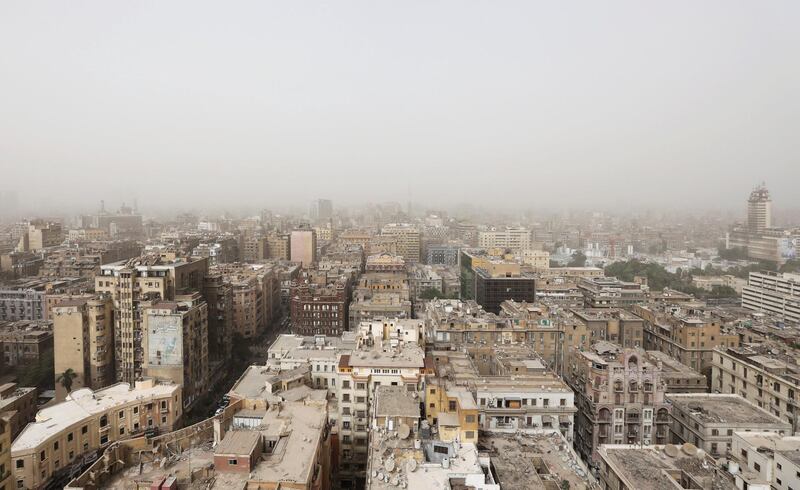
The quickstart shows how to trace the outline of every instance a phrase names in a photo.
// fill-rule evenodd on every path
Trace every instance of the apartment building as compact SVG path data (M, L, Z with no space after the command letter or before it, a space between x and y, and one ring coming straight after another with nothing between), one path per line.
M145 353L142 344L142 316L138 309L140 301L157 298L169 301L174 300L176 294L191 291L203 291L203 283L208 271L208 259L175 259L171 260L153 255L147 255L124 261L103 265L100 274L95 279L95 292L109 294L114 302L115 369L117 380L131 383L141 376Z
M380 386L398 386L424 400L425 386L425 375L433 371L430 361L426 361L424 350L424 334L421 322L385 321L363 323L356 328L356 347L350 355L340 355L338 369L338 408L337 429L339 436L340 479L342 488L350 488L365 480L368 455L369 413L374 402L376 389Z
M44 265L44 260L40 253L30 252L21 252L14 251L0 255L0 271L3 275L14 279L37 275Z
M10 450L12 439L10 428L10 423L8 419L10 412L0 412L0 490L9 490L13 488L11 476L11 463Z
M718 348L713 351L711 388L713 392L728 394L737 394L759 407L791 424L793 432L799 431L798 416L800 401L800 367L797 362L798 355L797 350L779 342L767 341L757 344L750 344L738 347Z
M94 295L66 300L57 304L52 310L54 353L54 371L57 378L70 369L75 376L72 380L72 389L89 388L97 390L114 383L116 379L114 368L114 303L109 295ZM62 383L56 381L56 399L63 401L68 393Z
M545 270L550 268L550 253L546 251L525 249L521 251L520 257L523 265L531 267L535 270Z
M0 321L21 321L26 320L31 321L47 319L47 310L45 306L46 291L29 288L11 288L0 288Z
M16 250L21 252L38 251L59 245L64 241L65 235L61 224L56 222L49 222L41 220L34 220L29 223L27 229L21 237L17 246Z
M300 264L304 268L311 268L317 261L317 238L315 230L303 229L291 231L290 244L290 260Z
M36 321L17 321L15 322L0 322L0 351L2 355L0 362L4 367L31 366L40 362L44 357L53 355L53 335L52 322Z
M565 379L574 392L578 411L576 420L575 449L590 465L597 466L600 462L598 448L604 444L664 444L669 441L670 407L665 400L666 387L658 366L647 361L644 351L637 349L624 349L615 344L603 341L594 343L590 351L571 351L564 374Z
M212 274L221 274L224 282L230 285L231 289L233 314L231 325L233 334L237 333L245 338L251 338L263 333L277 317L280 311L281 294L279 278L274 267L269 264L250 264L234 263L215 266L211 270Z
M292 370L307 366L311 377L311 386L317 389L327 389L330 395L334 397L338 394L337 384L339 359L341 355L349 355L355 347L355 334L351 332L345 332L338 336L327 336L323 335L305 336L289 334L279 335L268 350L267 366L277 370Z
M341 335L348 327L349 285L347 280L343 278L332 284L319 285L302 279L292 283L290 295L291 300L291 319L293 332L303 335L313 335L317 334L334 336Z
M442 296L444 288L442 277L436 272L432 266L421 264L414 264L409 273L411 296L416 300L420 300L423 293L430 291L437 291L439 296Z
M735 394L709 394L668 394L666 398L672 406L671 416L672 420L670 429L672 442L676 444L690 443L716 458L724 456L731 452L732 440L734 432L774 432L782 435L793 432L791 425Z
M739 343L739 335L734 329L724 326L722 321L710 312L701 308L683 307L667 304L662 305L634 305L632 311L645 319L644 343L645 349L661 351L710 379L713 355L713 350L718 347L737 347Z
M521 227L507 227L503 229L494 229L478 232L478 247L483 248L495 248L508 249L519 252L530 249L531 247L531 233L529 229Z
M389 223L381 228L381 236L393 239L397 245L397 249L396 253L404 258L406 262L419 262L421 251L421 235L419 229L414 225L406 223Z
M644 344L644 321L641 317L620 308L574 308L569 310L579 319L587 325L592 337L595 341L608 341L619 345L625 348L642 348Z
M608 444L600 447L597 452L600 488L605 490L666 489L698 489L737 490L733 476L727 469L718 465L716 460L708 455L700 452L692 445L677 446L673 445Z
M143 367L143 375L154 379L166 381L182 386L183 411L188 411L197 400L204 395L209 387L208 324L208 307L199 292L187 295L176 295L175 301L158 300L142 305L141 310L143 321L143 348L145 353Z
M278 259L289 260L291 253L291 239L289 234L284 234L272 233L267 236L267 248L268 258L273 259Z
M34 387L21 387L14 383L6 383L0 386L0 417L4 419L7 425L12 442L28 423L34 420L36 413L38 390Z
M664 353L659 351L647 351L647 359L661 370L662 375L662 379L666 384L668 394L675 393L707 393L709 384L708 379L705 375L700 373L676 360Z
M406 262L403 256L391 254L392 253L379 253L367 257L365 267L365 272L386 273L405 273L406 269Z
M732 447L729 454L733 464L729 463L735 478L737 488L787 490L800 488L800 460L797 456L800 451L800 437L779 434L775 432L734 432L732 438Z
M210 273L204 280L204 294L208 307L208 346L209 364L215 364L228 360L231 356L233 329L233 315L234 311L233 302L233 287L224 280L224 275L217 273Z
M573 439L575 406L573 392L559 376L548 370L530 346L499 346L495 347L476 347L462 351L433 351L430 355L433 359L435 374L426 376L426 417L430 425L438 428L439 432L447 433L451 426L457 422L461 440L477 442L478 431L517 432L532 434L542 431L558 431L569 441Z
M772 314L794 324L800 324L800 274L766 272L750 272L747 285L742 288L742 306L750 310Z
M426 259L425 263L431 265L443 265L454 266L458 265L459 252L461 247L459 245L441 244L429 244L426 248Z
M591 308L626 308L639 303L646 301L649 293L649 289L647 285L634 282L627 282L621 281L615 278L603 277L590 277L581 279L578 283L578 287L584 296L584 302L586 307Z
M181 388L177 385L156 384L151 380L140 381L133 389L126 383L119 383L97 391L85 387L68 394L64 401L40 410L36 416L36 421L27 425L11 446L12 476L17 488L40 489L47 487L50 482L69 475L74 465L82 465L84 455L106 447L111 443L138 435L147 430L169 432L178 427L182 416Z
M369 447L376 449L367 453L367 474L386 477L370 477L365 487L369 490L388 490L396 488L468 488L476 490L500 490L500 484L496 481L488 458L480 457L475 443L470 441L447 441L441 438L434 438L421 426L419 401L401 387L381 386L376 390L375 401L369 415L373 429L369 435Z

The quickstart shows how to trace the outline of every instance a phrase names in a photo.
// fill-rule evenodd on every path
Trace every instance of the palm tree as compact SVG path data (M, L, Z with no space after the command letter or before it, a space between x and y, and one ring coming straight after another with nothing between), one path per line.
M65 390L69 393L71 392L73 380L78 377L77 372L76 374L72 368L68 368L58 377L56 381L60 383Z

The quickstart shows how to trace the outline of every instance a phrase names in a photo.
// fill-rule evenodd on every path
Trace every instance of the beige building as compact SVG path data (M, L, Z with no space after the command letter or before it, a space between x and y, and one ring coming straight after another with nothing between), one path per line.
M72 381L72 391L85 387L97 390L114 383L116 379L114 369L114 306L111 297L107 295L96 295L87 297L76 298L63 301L53 308L54 342L54 365L56 393L56 400L64 400L67 392L59 378L69 369L77 376Z
M30 251L38 251L50 247L60 245L64 240L64 233L60 223L37 220L30 223L25 233L21 236L17 247L17 251L25 252Z
M667 393L707 393L708 389L708 381L705 375L700 373L672 358L668 355L659 351L647 351L647 359L652 363L658 366L662 374L662 378L667 386Z
M644 347L643 333L644 319L621 308L575 308L570 311L588 326L593 341L607 341L618 344L624 348L640 348Z
M520 227L507 227L503 229L494 229L487 231L478 232L478 247L487 249L492 248L509 249L513 251L520 252L531 249L531 233L529 229Z
M732 437L735 432L774 432L782 435L792 433L792 425L784 421L749 402L740 396L732 394L668 394L667 399L672 406L671 441L676 444L690 443L716 458L723 457L731 451Z
M406 262L420 262L421 242L420 231L416 226L406 223L391 223L384 226L381 231L381 236L393 238L397 244L397 249L396 253L403 257Z
M289 260L291 252L290 241L291 243L290 235L286 234L281 234L273 233L267 236L267 243L268 257L271 259L280 259Z
M208 388L209 378L208 337L208 307L198 292L193 294L176 296L175 301L156 301L148 306L142 306L144 359L143 372L144 376L167 381L182 386L184 410L188 411L195 401L202 397Z
M118 381L132 382L141 376L144 359L142 323L138 307L140 301L157 298L169 301L174 300L176 294L192 291L203 291L204 279L208 271L208 258L198 260L178 259L170 260L151 255L148 255L101 266L101 273L95 279L95 290L99 293L109 293L113 299L115 308L114 322L115 354L115 370Z
M244 264L236 263L217 266L211 269L214 274L221 274L225 283L229 284L232 290L232 312L231 333L238 333L247 339L258 335L267 329L272 322L278 317L281 310L281 285L275 268L268 264Z
M36 413L38 390L34 387L20 387L15 383L6 383L0 386L0 413L9 425L10 435L11 441L15 438L29 422L33 421Z
M300 229L291 231L290 246L290 260L299 263L304 268L312 268L317 261L317 239L315 230Z
M11 473L12 463L10 450L12 441L9 419L8 421L9 412L0 412L0 490L11 490L16 485L12 485Z
M121 383L96 391L86 388L79 389L69 394L64 401L43 409L37 413L36 422L29 424L11 445L12 478L16 483L16 488L38 489L45 488L51 480L68 475L73 464L81 462L84 454L107 447L112 442L133 437L149 429L165 432L171 431L178 427L182 414L181 388L176 385L155 384L152 380L139 382L134 389L126 383Z
M535 250L525 249L521 253L522 264L531 267L535 270L546 270L550 268L550 253L542 250Z
M711 388L714 393L737 394L761 408L791 424L793 433L798 431L800 410L800 367L797 362L798 351L781 343L773 342L765 342L738 347L718 348L713 351L713 358Z
M635 305L631 310L645 320L644 343L645 349L661 351L710 379L713 353L715 347L735 347L739 345L739 337L737 331L724 327L720 319L703 309L685 308L677 308L673 305L666 304L662 305Z

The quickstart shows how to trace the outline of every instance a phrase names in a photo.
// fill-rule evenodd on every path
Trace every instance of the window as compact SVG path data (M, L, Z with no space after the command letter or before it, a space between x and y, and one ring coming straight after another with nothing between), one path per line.
M58 450L59 448L59 442L57 441L55 441L53 447L54 451Z
M467 415L465 418L466 423L474 423L475 421L475 416L473 415Z
M16 462L16 468L24 468L24 460L22 459L17 459Z
M238 464L238 460L236 459L229 459L228 462L229 465L236 466Z
M40 461L42 461L46 460L46 453L44 450L40 452Z
M754 463L754 467L755 471L760 472L760 464L758 463Z
M106 444L108 441L108 437L107 435L103 435L100 440L101 445Z
M119 435L121 435L121 436L125 434L125 429L124 427L120 427L119 430Z
M119 419L123 419L125 414L125 412L124 411L120 411L119 414Z
M467 439L471 439L474 438L474 431L467 431L465 432L465 436Z
M82 432L82 434L87 434L88 430L88 426L83 426L81 430Z
M71 431L67 436L67 441L69 442L73 441L73 434Z
M448 410L451 411L451 412L456 410L456 402L454 401L449 401L448 404Z

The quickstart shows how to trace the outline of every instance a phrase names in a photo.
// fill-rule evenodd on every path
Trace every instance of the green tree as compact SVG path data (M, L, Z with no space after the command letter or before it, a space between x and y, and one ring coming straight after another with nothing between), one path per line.
M69 393L71 392L73 384L73 380L78 377L72 368L68 368L55 380L60 383L63 388Z
M573 253L571 261L568 263L568 267L584 267L587 259L584 253L580 251L575 251L577 252Z
M420 298L423 299L428 299L428 300L436 298L444 298L444 294L436 288L427 288L420 293Z

